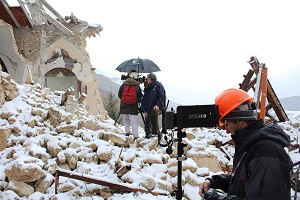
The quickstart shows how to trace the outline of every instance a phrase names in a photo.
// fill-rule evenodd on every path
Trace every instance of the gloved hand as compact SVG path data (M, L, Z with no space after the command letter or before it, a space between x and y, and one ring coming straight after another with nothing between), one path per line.
M219 197L223 197L224 196L224 192L221 190L209 188L207 191L206 193L205 191L204 198L206 200L218 200Z

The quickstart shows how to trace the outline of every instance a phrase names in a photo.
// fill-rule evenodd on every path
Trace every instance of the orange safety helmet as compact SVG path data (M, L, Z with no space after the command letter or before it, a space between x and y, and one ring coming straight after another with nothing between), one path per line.
M225 125L223 124L224 118L225 116L244 103L248 101L252 102L254 97L250 97L244 90L231 88L226 90L221 93L216 97L215 102L218 106L219 114L219 126ZM256 117L253 109L250 109L243 113L241 112L243 111L239 111L231 116L231 119L236 119L236 120L240 119L244 119L251 120L256 119Z

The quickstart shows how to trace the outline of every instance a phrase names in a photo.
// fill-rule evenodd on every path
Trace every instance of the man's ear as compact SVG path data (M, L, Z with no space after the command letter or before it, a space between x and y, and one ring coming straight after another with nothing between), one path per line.
M244 127L248 126L247 122L245 121L238 121L238 123L241 127L245 128Z

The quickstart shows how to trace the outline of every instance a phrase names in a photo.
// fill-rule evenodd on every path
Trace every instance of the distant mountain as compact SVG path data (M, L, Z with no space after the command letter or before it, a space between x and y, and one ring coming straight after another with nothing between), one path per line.
M100 74L97 74L99 88L103 102L105 102L105 100L110 91L114 93L118 99L117 95L118 91L118 90L120 86L122 83L121 79L114 78L110 78ZM300 111L300 96L293 96L291 97L283 98L279 99L280 102L284 109L284 110L291 111ZM169 102L168 109L166 110L171 110L169 109L174 108L175 111L176 109L176 108L179 104L174 102L170 100Z
M294 96L290 97L284 98L279 99L279 100L281 104L284 109L284 110L291 111L300 111L300 96Z
M119 84L118 81L119 80L112 79L100 74L97 74L98 84L102 99L102 100L106 98L109 93L111 92L116 95L117 99L118 98L117 94L120 86L121 84L121 80Z

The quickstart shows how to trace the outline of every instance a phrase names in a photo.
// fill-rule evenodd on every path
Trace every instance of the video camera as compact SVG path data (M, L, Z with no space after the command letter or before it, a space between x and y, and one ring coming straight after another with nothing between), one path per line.
M218 111L218 105L214 104L210 105L200 105L182 106L178 106L177 109L177 114L173 111L167 111L165 116L166 124L166 129L174 129L172 128L176 127L179 129L193 127L217 127L218 125L219 118Z
M146 79L146 77L145 76L141 76L143 77L133 78L133 79L140 82L140 83L144 83ZM132 77L125 75L121 75L121 80L126 80L128 78L132 78Z

